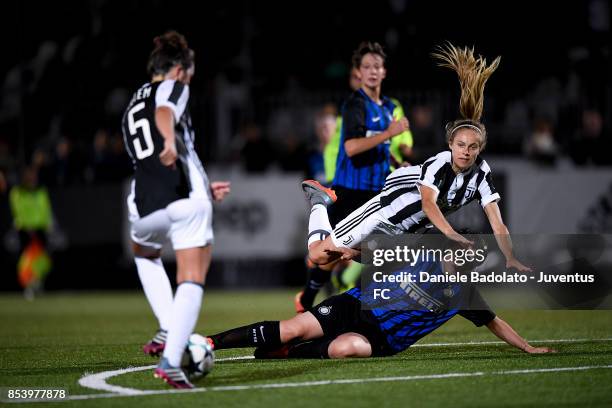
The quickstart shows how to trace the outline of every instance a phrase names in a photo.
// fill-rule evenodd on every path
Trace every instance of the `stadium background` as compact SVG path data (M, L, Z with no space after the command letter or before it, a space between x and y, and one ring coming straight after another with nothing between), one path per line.
M416 149L423 158L443 148L443 123L455 117L459 91L454 74L435 67L429 55L434 46L448 40L458 45L474 45L479 53L491 58L502 54L502 66L487 85L484 121L490 130L486 156L504 196L501 206L512 232L610 232L612 191L610 116L612 95L609 38L609 0L576 1L555 5L530 2L424 2L397 0L368 3L315 1L297 5L277 2L232 2L226 5L208 4L201 13L193 2L93 1L52 3L21 1L5 5L1 30L5 42L0 67L0 166L9 187L18 181L19 167L36 155L46 157L39 178L49 189L59 231L52 237L54 268L46 283L47 290L85 288L138 288L135 270L125 248L124 191L131 167L118 136L120 118L131 92L147 80L145 67L153 36L173 28L185 34L196 54L197 73L192 88L192 114L196 126L197 148L212 178L233 180L233 196L215 209L216 250L208 285L234 287L301 285L305 277L304 263L306 207L296 182L304 177L304 155L315 142L313 126L315 112L326 102L339 103L348 92L347 80L351 51L365 38L383 43L389 55L383 93L400 99L412 124ZM0 289L16 290L14 239L6 189L0 195ZM527 154L526 146L537 132L551 132L556 148L549 154ZM242 147L247 139L256 141L260 168L253 169ZM479 223L481 214L464 215L461 222ZM432 120L419 123L414 112L430 113Z

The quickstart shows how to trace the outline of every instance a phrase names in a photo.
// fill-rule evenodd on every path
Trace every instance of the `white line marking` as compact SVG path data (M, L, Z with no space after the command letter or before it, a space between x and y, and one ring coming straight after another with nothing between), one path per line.
M149 366L133 367L117 370L103 372L82 376L77 383L83 387L104 391L126 395L138 395L143 393L145 391L107 384L106 379L116 376L134 372L156 368L154 364Z
M106 380L113 377L129 373L153 369L155 365L132 367L93 374L86 374L78 382L80 386L101 391L106 391L108 393L75 395L69 396L68 400L80 400L104 398L181 393L219 391L247 390L256 389L302 387L339 384L348 384L374 382L403 381L481 376L488 375L508 375L570 371L578 371L596 369L610 369L612 365L532 369L485 372L447 373L441 374L353 379L326 380L306 382L284 383L206 387L184 390L171 389L167 390L141 390L107 384ZM506 344L502 341L483 341L479 342L429 343L416 344L410 347L432 347L478 345ZM612 338L590 339L557 339L533 340L529 343L567 343L590 342L603 342L612 341ZM217 362L255 359L254 356L236 356L216 359ZM21 402L40 402L40 400L22 400Z
M612 369L612 365L600 365L596 366L562 367L554 368L530 369L486 372L465 372L423 375L402 376L370 378L362 378L297 382L228 386L221 386L197 388L188 390L168 389L170 390L140 390L140 393L121 394L117 393L78 395L69 396L68 400L80 400L106 398L155 395L228 391L235 391L259 389L271 389L305 387L316 386L346 384L355 384L379 382L392 382L422 380L455 378L476 377L491 375L519 375L526 374L581 371L599 369ZM21 402L38 402L32 401L22 400Z
M97 390L126 395L140 395L146 392L145 390L141 390L113 385L106 383L106 380L112 377L129 373L154 369L156 365L148 365L150 366L131 367L123 369L102 372L100 373L85 375L79 379L78 383L83 387ZM216 359L216 362L230 361L235 360L241 360L254 359L254 356L239 356L237 357L229 357Z

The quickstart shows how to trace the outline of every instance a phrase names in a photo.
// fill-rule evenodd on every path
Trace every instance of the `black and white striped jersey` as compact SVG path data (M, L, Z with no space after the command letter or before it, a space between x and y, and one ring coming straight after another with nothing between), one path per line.
M141 218L177 200L195 195L209 197L209 183L205 172L194 148L194 134L187 106L189 98L189 87L179 81L165 80L160 82L146 83L135 92L123 116L122 125L125 146L133 162L135 171L133 187L134 201ZM164 147L164 140L155 123L155 110L164 105L172 110L175 121L176 147L179 158L175 169L164 166L160 161L159 156Z
M474 200L478 200L483 208L489 203L500 200L500 196L494 188L491 176L491 171L486 161L478 157L474 165L467 171L457 174L452 169L451 151L444 151L429 159L423 165L400 168L391 173L387 178L380 197L381 214L392 224L408 232L414 232L430 223L422 209L421 195L419 190L420 186L426 186L438 192L437 203L442 213L446 215L453 212Z

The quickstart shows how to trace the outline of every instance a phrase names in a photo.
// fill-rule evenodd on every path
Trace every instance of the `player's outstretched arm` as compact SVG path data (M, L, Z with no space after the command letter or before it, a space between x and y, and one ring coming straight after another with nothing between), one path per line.
M474 243L466 239L455 231L446 219L438 206L436 202L438 192L431 188L424 185L420 185L419 190L421 194L422 210L435 227L439 230L448 238L466 247L470 246Z
M514 268L521 272L532 272L531 268L524 265L517 259L515 257L513 253L512 244L509 231L502 219L499 208L496 202L491 202L484 207L485 214L486 214L494 234L499 247L506 259L506 268Z
M513 346L527 353L532 354L553 353L558 352L552 348L544 347L533 347L524 339L506 322L499 317L495 317L491 322L487 324L487 328L500 339Z

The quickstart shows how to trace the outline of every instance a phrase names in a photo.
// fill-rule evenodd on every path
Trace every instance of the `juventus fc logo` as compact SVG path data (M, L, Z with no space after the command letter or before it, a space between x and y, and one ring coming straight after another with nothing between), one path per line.
M468 200L472 198L475 192L475 188L471 186L469 188L468 186L465 196L466 200Z
M348 235L350 236L345 240L341 242L345 245L349 245L352 241L353 243L354 239L352 235Z

